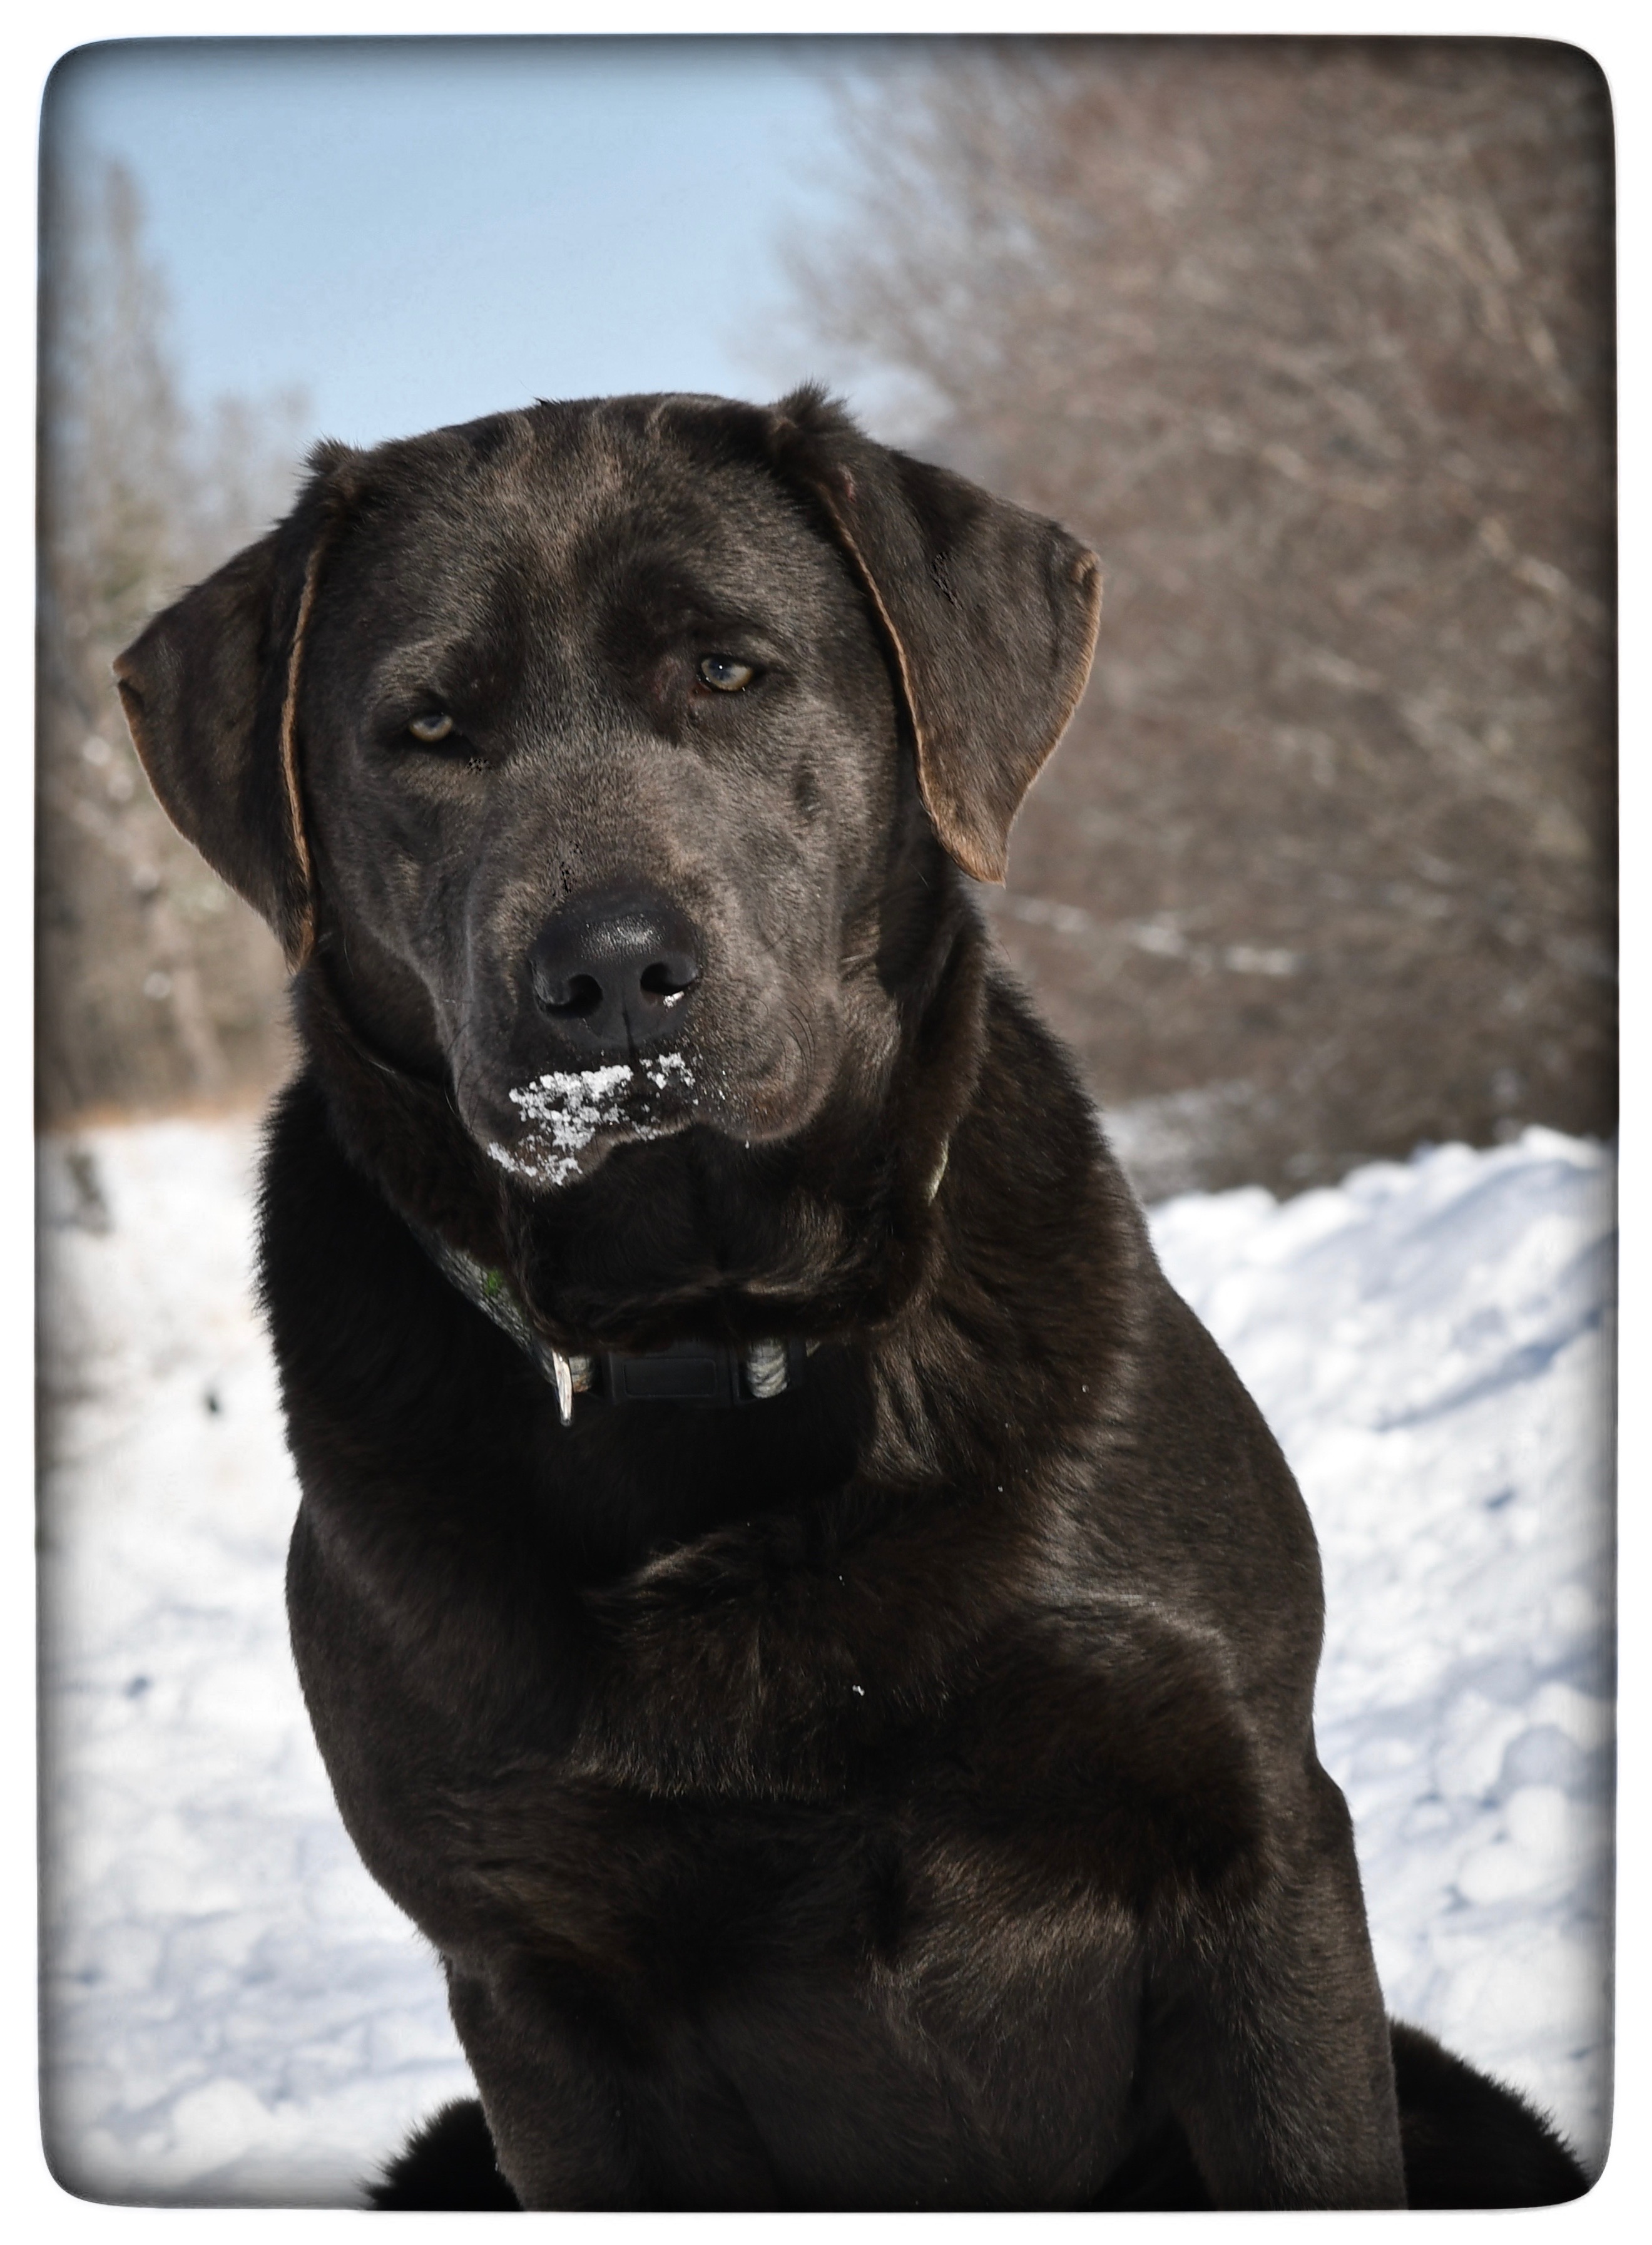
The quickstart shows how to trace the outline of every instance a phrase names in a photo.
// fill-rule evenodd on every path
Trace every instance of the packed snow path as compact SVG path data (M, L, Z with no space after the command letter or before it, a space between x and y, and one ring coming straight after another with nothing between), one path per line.
M43 1334L49 1431L44 1492L48 2140L58 2176L82 2194L124 2201L343 2203L414 2119L468 2085L430 1951L362 1871L339 1824L304 1716L285 1641L281 1570L295 1499L267 1355L248 1303L252 1127L175 1121L51 1141L43 1151ZM1302 1478L1324 1550L1330 1617L1318 1704L1321 1753L1353 1807L1378 1964L1390 2004L1550 2107L1593 2167L1603 2154L1609 2099L1611 1163L1601 1149L1539 1131L1489 1154L1447 1147L1281 1204L1257 1189L1168 1202L1153 1225L1168 1272L1236 1360Z

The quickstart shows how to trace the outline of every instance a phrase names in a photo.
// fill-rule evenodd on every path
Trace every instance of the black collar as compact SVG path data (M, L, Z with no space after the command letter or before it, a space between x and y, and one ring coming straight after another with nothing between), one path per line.
M410 1227L429 1257L454 1288L511 1339L556 1391L562 1423L572 1426L575 1395L589 1393L615 1404L660 1400L732 1407L775 1398L799 1382L812 1345L797 1340L754 1341L737 1348L727 1343L684 1340L659 1351L637 1355L606 1351L586 1354L559 1351L537 1331L503 1272L485 1265L425 1227L410 1221Z

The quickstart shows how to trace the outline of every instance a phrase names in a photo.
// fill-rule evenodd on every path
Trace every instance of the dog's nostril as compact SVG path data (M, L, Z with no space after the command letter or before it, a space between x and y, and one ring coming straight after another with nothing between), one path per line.
M580 1018L595 1012L603 1001L603 987L595 978L587 974L576 974L553 982L542 982L537 987L540 1002L546 1011L556 1014Z
M667 1000L680 997L700 980L699 964L686 954L678 954L650 963L640 976L640 987L644 993Z

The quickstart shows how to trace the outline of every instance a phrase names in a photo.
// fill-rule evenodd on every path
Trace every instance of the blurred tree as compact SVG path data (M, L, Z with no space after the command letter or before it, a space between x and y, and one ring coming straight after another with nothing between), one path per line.
M853 219L799 263L802 322L844 376L903 375L927 408L922 449L1079 529L1101 553L1107 588L1096 679L1068 741L1023 813L999 924L1110 1105L1129 1104L1152 1188L1253 1178L1293 1187L1446 1136L1485 1143L1534 1120L1592 1133L1614 1128L1612 168L1608 98L1598 69L1575 49L1521 42L1092 39L924 43L846 92Z
M111 678L111 660L153 611L261 531L289 502L304 402L294 396L256 405L225 399L204 428L185 411L162 347L165 292L144 254L138 197L124 167L110 162L91 180L49 170L44 182L41 363L37 844L37 1087L41 1121L56 1122L96 1104L147 1104L250 1091L278 1075L285 1059L284 971L273 938L174 832L154 802L132 749Z

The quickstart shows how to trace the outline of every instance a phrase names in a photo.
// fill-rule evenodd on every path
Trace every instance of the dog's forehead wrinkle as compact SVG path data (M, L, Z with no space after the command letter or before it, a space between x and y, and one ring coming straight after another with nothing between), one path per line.
M708 572L750 595L762 593L777 566L784 572L791 595L843 583L836 554L766 467L730 458L708 464L652 417L658 431L653 441L628 422L593 423L584 444L576 449L542 450L535 464L538 505L546 524L556 524L554 551L563 566L587 573L623 554L674 562L687 571Z

